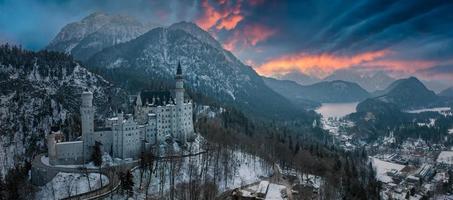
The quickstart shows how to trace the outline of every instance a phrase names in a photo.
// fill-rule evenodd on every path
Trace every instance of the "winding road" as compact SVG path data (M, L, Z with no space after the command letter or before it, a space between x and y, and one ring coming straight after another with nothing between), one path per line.
M77 167L79 168L68 167L54 166L48 165L42 162L42 157L45 155L41 154L34 158L32 165L35 169L46 172L49 180L56 176L59 172L70 173L88 174L89 173L100 173L108 177L109 183L100 188L84 193L68 197L63 199L69 200L90 199L98 199L107 196L118 189L120 185L119 172L125 172L137 167L139 164L139 160L119 165L99 168L89 168ZM183 158L188 157L196 156L209 152L207 151L202 151L202 152L180 155L174 155L158 157L155 157L155 160L164 161Z

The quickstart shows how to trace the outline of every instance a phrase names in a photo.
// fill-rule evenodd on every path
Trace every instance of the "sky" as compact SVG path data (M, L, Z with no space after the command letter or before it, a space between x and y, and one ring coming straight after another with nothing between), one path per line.
M52 0L0 0L0 41L21 45L26 48L36 50L43 49L65 24L79 20L93 12L100 11L112 14L126 14L157 25L166 26L179 21L192 21L215 37L226 49L231 51L245 63L253 67L259 74L269 76L296 71L321 78L326 76L337 70L350 69L364 71L385 71L395 76L408 76L412 75L431 80L440 80L453 83L453 1L431 0L300 0L163 0Z

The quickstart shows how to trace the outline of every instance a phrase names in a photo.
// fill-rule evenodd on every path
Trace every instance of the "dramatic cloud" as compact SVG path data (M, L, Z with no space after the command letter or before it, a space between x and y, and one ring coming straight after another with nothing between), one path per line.
M259 73L263 75L271 75L277 73L288 73L297 70L304 73L320 77L325 76L326 74L339 69L351 68L351 67L375 60L384 56L391 52L383 50L383 51L368 52L350 56L341 56L329 54L310 55L310 54L303 53L292 55L287 55L272 59L259 66L256 70Z
M453 1L443 0L434 1L418 0L405 1L383 0L359 0L355 1L333 0L310 0L290 1L268 0L157 0L150 1L138 0L67 0L63 1L55 0L38 1L28 0L19 1L11 0L0 0L0 42L13 42L32 49L41 49L50 41L65 24L79 20L95 11L131 15L145 22L166 26L182 20L195 22L199 26L213 35L226 49L231 51L240 59L253 66L262 74L285 73L293 69L320 76L330 73L337 69L354 68L362 68L368 70L384 70L390 73L421 76L433 79L438 78L449 79L453 65L449 63L453 58Z
M207 31L213 28L219 30L223 29L230 30L235 28L239 22L240 22L245 18L241 14L241 2L239 1L235 2L231 2L226 0L219 1L217 6L220 8L217 8L213 5L207 0L202 0L202 14L199 19L196 20L197 25L198 25L202 28Z
M261 25L255 24L253 25L248 25L246 26L242 29L234 31L234 33L226 40L224 44L224 48L231 51L237 50L239 46L239 48L243 48L247 47L256 46L258 43L267 39L276 33L277 31Z

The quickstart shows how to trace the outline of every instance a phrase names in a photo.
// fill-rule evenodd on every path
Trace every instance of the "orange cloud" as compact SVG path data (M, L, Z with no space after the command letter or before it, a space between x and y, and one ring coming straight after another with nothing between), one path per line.
M225 28L223 29L229 30L234 29L238 23L244 19L244 17L240 15L229 15L229 16L220 21L216 28L220 30L220 29Z
M196 19L196 24L205 30L207 30L216 25L218 21L222 18L223 18L222 14L209 4L208 0L203 0L201 5L204 11L202 17L197 20Z
M255 69L259 74L268 76L270 75L280 73L278 74L287 73L296 70L307 74L314 75L320 77L324 76L336 70L341 69L348 68L375 60L389 54L391 52L386 50L378 51L367 52L350 56L341 56L330 54L325 53L317 55L302 53L282 56L268 61L261 65Z
M260 42L265 40L274 35L277 31L261 25L257 24L253 25L249 25L244 27L243 30L237 30L225 41L223 45L226 50L232 51L238 49L238 47L246 47L255 46Z
M245 18L241 13L241 1L237 1L234 5L229 5L229 2L227 0L223 0L217 1L218 8L211 5L208 0L203 0L201 5L203 9L203 14L200 18L196 20L196 24L202 28L207 31L212 28L219 30L223 29L230 30L234 29L237 25L240 22Z

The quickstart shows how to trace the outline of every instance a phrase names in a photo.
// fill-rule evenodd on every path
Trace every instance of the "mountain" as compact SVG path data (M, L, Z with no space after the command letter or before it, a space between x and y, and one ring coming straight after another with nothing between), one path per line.
M370 92L376 91L378 90L382 90L389 86L389 84L396 80L392 78L382 71L376 72L373 74L368 74L360 73L354 70L337 70L332 74L324 79L324 81L328 81L341 80L356 83L360 85L363 88Z
M302 107L306 109L313 109L319 106L321 104L316 101L308 100L308 99L304 93L304 87L293 81L287 80L281 80L272 78L264 77L263 78L265 84L273 90L289 100L294 104L300 107Z
M447 84L440 81L432 80L421 80L422 83L429 89L435 92L435 93L439 93L444 90L448 89L449 86Z
M78 22L71 23L65 26L50 43L46 48L48 50L63 52L71 54L78 60L86 60L91 56L104 48L128 41L135 38L149 30L150 26L146 25L131 17L120 15L110 15L103 13L97 12L90 15Z
M134 91L157 84L161 81L172 82L178 61L182 65L186 83L189 89L213 98L228 105L237 107L246 113L262 117L281 118L279 119L301 116L297 109L289 101L266 86L261 78L252 68L241 63L233 54L221 48L220 44L211 36L193 23L181 22L168 27L155 28L133 40L106 48L94 55L84 63L108 79L127 89Z
M387 88L384 90L375 92L374 94L376 98L384 102L391 103L398 105L402 109L408 109L426 107L432 106L439 103L439 99L437 95L432 91L426 88L424 84L415 77L411 77L406 79L401 79L394 82Z
M282 80L288 80L293 81L301 85L308 85L316 83L321 81L321 80L315 77L311 77L311 76L305 74L298 71L293 71L286 74L279 74L275 75L275 78Z
M453 87L449 87L451 88L448 88L444 90L439 93L439 96L448 97L453 97Z
M335 81L325 81L306 86L305 85L303 91L306 97L311 100L324 103L345 102L352 102L361 101L369 97L371 95L367 91L360 87L358 84L345 81L337 80Z
M299 105L304 103L307 104L311 102L312 105L317 105L312 102L328 103L339 102L352 102L361 101L369 97L370 95L367 91L362 88L357 84L344 81L335 81L315 83L315 84L304 86L298 84L292 81L283 80L279 80L271 78L263 78L266 84L275 91L279 93L289 99L293 101L300 102Z
M14 47L0 46L0 122L0 174L6 174L7 169L12 168L16 164L30 159L45 148L45 137L49 132L52 126L64 127L63 132L71 139L78 136L80 131L79 116L80 95L83 89L89 89L94 92L95 98L94 102L97 107L97 116L105 115L110 109L110 105L121 105L127 95L99 76L90 72L70 57L61 53L44 51L36 52L27 51Z

